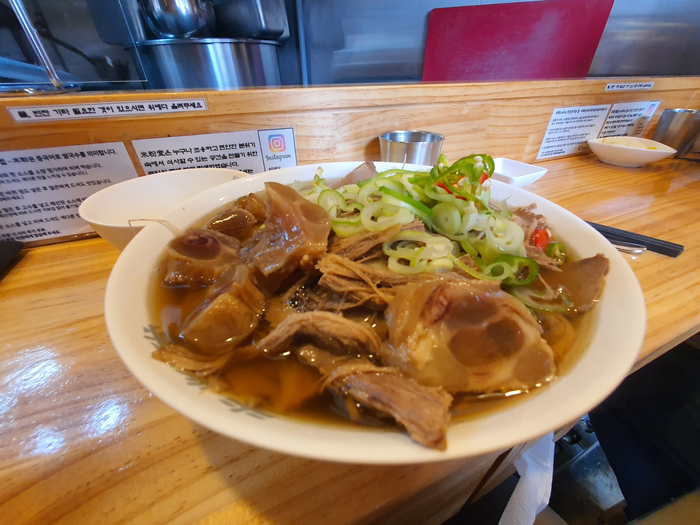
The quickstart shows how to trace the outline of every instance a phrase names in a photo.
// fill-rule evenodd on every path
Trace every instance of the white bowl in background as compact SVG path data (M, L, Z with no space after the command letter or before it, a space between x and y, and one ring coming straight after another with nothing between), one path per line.
M602 162L613 165L624 167L640 167L653 162L657 161L675 154L676 150L664 144L648 139L637 137L606 137L596 139L588 140L588 144L593 152Z
M509 198L509 206L537 204L537 211L549 218L560 238L572 243L572 248L581 258L603 253L611 261L605 289L592 315L590 331L583 340L587 345L571 368L551 385L517 402L450 425L447 434L447 449L443 451L428 449L413 442L405 432L326 424L254 410L206 390L196 381L150 356L158 346L158 329L154 327L149 298L154 272L173 233L161 224L148 224L124 250L113 268L106 290L105 315L109 335L121 359L142 384L173 409L213 431L258 446L293 455L338 462L373 464L401 464L439 461L483 454L504 449L535 438L577 420L611 393L627 374L641 347L645 331L645 303L639 284L627 262L604 237L575 215L540 197L494 180L491 191L495 199ZM274 181L287 184L297 180L312 180L318 165L324 169L324 177L331 180L347 174L362 162L340 162L293 167L254 175L213 188L183 202L163 217L176 227L183 229L241 196L263 189L265 181ZM376 162L378 170L401 167L401 163Z
M533 183L539 179L547 173L548 169L542 167L521 162L505 158L494 158L494 171L492 178L510 185L521 188Z
M220 168L193 168L189 169L164 172L131 179L108 187L92 195L81 204L78 214L103 238L118 250L122 251L135 235L144 227L146 223L129 224L129 220L144 219L162 219L165 213L179 202L210 188L248 175L240 171Z

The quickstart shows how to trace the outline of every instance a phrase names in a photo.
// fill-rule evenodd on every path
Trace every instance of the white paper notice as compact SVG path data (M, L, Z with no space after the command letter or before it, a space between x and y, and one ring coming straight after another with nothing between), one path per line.
M644 101L642 102L636 102L620 103L614 104L604 124L600 137L623 136L641 136L654 113L660 104L660 101Z
M0 240L32 241L89 232L91 228L78 216L78 208L86 198L105 187L138 176L123 143L101 144L0 152Z
M537 157L538 160L581 152L588 149L587 140L597 138L611 105L598 105L593 106L562 108L555 108Z
M138 140L132 142L145 173L150 174L165 171L199 167L235 169L250 174L297 165L293 128L271 130L258 130Z
M606 86L605 91L617 91L640 90L649 90L653 88L655 82L643 82L641 83L608 83Z
M6 108L16 123L41 121L68 120L78 119L135 116L198 111L203 111L207 109L206 99L181 99L179 100L155 100L131 102L71 104L64 104L53 106L27 106Z

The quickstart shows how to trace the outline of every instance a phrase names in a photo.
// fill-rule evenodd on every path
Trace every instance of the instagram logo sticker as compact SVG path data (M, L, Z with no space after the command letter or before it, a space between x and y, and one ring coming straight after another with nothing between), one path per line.
M285 139L283 135L279 134L275 134L268 137L269 148L271 152L282 152L286 150Z

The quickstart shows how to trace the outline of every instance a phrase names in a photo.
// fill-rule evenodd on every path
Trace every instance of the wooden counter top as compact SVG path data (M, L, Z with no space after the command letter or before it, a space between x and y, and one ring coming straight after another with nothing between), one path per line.
M100 238L28 250L0 284L0 521L8 523L253 523L365 523L375 521L401 523L440 523L458 509L493 463L497 453L476 459L403 467L370 467L318 462L281 455L219 436L184 418L153 397L131 375L118 358L108 338L103 317L103 299L107 278L118 254ZM648 307L647 337L638 363L644 363L700 329L700 164L668 160L640 169L612 168L589 156L546 162L549 174L528 188L588 220L684 244L686 250L677 260L648 252L638 256L625 256L641 282Z

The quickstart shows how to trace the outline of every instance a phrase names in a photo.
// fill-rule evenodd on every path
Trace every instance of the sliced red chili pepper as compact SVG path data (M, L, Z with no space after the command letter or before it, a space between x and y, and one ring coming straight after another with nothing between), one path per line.
M438 182L437 181L436 186L440 187L446 191L451 194L453 194L453 192L442 182ZM458 195L456 195L456 198L463 200L466 200L466 198Z
M479 183L482 184L489 178L487 173L485 172L483 172L479 180Z
M534 232L532 236L532 241L533 245L544 251L547 246L551 241L551 237L545 229L537 228Z

